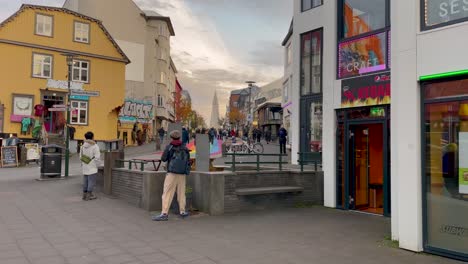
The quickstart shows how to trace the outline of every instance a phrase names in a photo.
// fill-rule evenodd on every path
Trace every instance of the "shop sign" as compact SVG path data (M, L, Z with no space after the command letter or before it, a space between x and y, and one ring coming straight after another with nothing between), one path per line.
M382 71L387 69L387 35L385 31L384 33L374 35L340 43L339 46L339 67L338 72L339 78L346 78L365 74L378 71Z
M468 0L425 0L423 9L425 22L424 22L426 27L436 27L442 25L452 24L458 21L462 21L468 19Z
M120 111L119 118L122 122L135 122L146 123L150 122L153 118L153 106L152 102L135 100L131 99L126 99L124 104Z
M341 105L343 108L352 107L368 106L390 104L391 100L391 95L390 72L383 73L344 80L342 82L342 94Z
M37 160L40 158L39 151L39 145L36 143L28 143L24 145L27 151L27 158L26 158L28 161L33 160Z
M75 100L89 101L89 96L79 95L70 95L70 99Z
M459 193L466 194L468 194L468 132L460 132L459 135Z
M370 110L370 116L373 117L385 117L385 108L381 107L372 107Z
M100 92L98 91L93 91L77 90L71 90L71 95L85 96L90 97L98 97L100 96Z
M47 86L48 88L63 89L68 90L68 81L67 81L48 79L47 82ZM70 89L75 90L83 90L83 83L75 82L70 82Z

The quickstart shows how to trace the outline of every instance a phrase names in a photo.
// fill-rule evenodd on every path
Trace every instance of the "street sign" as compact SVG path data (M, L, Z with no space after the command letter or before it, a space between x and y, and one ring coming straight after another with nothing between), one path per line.
M53 105L53 108L65 108L68 106L61 104L57 104L59 105Z
M67 108L49 108L48 111L53 112L66 112L67 110Z
M98 97L100 96L100 92L98 91L92 91L76 90L71 90L71 95L76 96L85 96L94 97Z

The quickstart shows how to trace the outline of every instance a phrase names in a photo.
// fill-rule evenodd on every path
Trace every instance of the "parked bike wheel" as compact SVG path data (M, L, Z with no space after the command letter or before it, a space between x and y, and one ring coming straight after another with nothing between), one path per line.
M248 153L249 151L248 146L246 145L242 145L242 152L244 153Z
M253 145L253 149L254 153L261 154L264 152L264 148L262 144L258 143L257 143Z

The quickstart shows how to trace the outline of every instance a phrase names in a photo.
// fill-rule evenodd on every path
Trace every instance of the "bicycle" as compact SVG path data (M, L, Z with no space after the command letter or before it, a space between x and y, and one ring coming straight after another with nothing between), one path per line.
M264 148L262 144L260 143L253 143L246 141L241 140L240 144L238 144L234 143L230 145L226 146L226 152L229 153L237 152L242 153L250 153L261 154L264 152Z

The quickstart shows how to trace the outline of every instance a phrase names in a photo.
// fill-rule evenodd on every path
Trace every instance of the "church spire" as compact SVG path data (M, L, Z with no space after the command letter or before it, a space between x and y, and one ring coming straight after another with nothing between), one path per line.
M217 96L217 92L215 91L213 99L212 110L210 123L210 127L219 128L219 105Z

